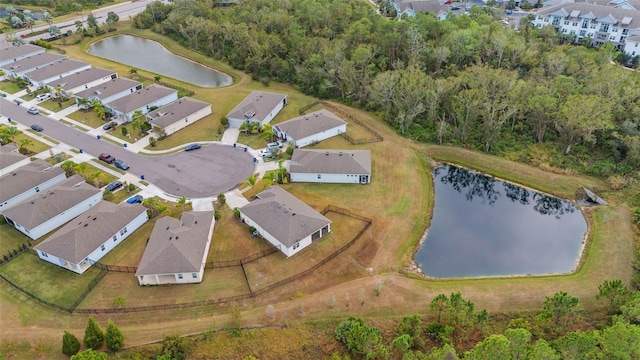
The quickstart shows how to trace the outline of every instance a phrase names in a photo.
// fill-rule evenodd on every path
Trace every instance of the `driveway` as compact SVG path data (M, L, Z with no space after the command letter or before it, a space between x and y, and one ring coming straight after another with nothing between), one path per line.
M168 194L179 197L196 198L216 196L221 193L234 189L255 172L256 166L250 153L244 152L243 148L217 144L205 145L199 150L188 152L181 151L173 154L158 156L147 156L137 154L125 148L87 134L43 115L32 115L27 113L27 109L3 98L0 98L0 114L5 116L28 127L33 124L37 124L43 127L43 134L78 149L97 158L100 153L109 153L118 159L122 159L130 165L128 172L139 177L144 176L145 180L155 185Z

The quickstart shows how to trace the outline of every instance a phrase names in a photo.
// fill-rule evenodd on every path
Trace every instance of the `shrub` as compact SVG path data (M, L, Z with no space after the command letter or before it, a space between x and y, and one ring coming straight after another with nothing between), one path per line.
M214 213L214 219L217 220L215 221L220 220L221 216L221 212L219 210L215 210Z
M294 147L290 145L289 145L286 150L286 154L290 156L292 156L292 155L294 151Z
M77 337L69 332L65 331L63 336L62 353L68 356L76 355L80 349L81 345Z
M627 180L623 177L619 175L612 175L607 178L607 182L611 189L614 190L619 190L623 188L627 185Z
M114 196L112 192L113 191L105 190L104 189L103 196L103 200L107 200L108 201L112 200Z
M229 121L227 117L225 116L226 117L222 117L220 120L221 125L225 128L227 128L229 125Z
M157 143L156 139L154 137L150 137L149 139L149 143L151 147L155 147Z
M105 337L106 345L109 350L114 352L120 350L124 343L124 336L121 330L110 320L109 321L106 330Z
M93 318L94 317L89 317L88 324L85 330L85 335L83 340L86 347L90 349L99 349L102 345L104 341L104 334L97 323Z

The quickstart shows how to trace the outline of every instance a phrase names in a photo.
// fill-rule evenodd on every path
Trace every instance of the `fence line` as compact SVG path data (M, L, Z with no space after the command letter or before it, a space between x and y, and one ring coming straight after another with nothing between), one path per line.
M63 311L70 313L72 313L73 309L64 307L48 301L44 300L15 284L0 273L0 277L7 283L14 288L25 295L29 298L44 305Z
M247 286L247 287L249 291L250 297L253 298L253 293L251 289L250 282L249 282L247 274L243 264L241 262L241 267Z
M155 83L180 91L187 93L187 96L193 96L195 93L195 91L188 89L169 83L161 81L155 81L155 79L150 77L135 73L133 77L140 78L148 81L152 81Z
M360 126L372 134L374 138L355 139L345 133L339 134L344 138L352 144L355 145L367 143L383 141L383 137L375 131L361 121L357 119L348 113L324 101L317 101L303 107L299 109L299 115L304 115L306 111L319 104L341 114Z
M7 254L3 254L1 259L0 260L0 266L5 264L16 258L16 257L24 252L30 252L28 251L32 249L29 249L26 244L22 244L16 249L10 249Z

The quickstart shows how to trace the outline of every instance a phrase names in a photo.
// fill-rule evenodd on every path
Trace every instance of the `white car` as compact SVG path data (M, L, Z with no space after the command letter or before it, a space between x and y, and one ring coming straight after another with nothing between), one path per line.
M263 157L274 157L273 153L270 150L266 149L262 149L264 150L260 150L260 156Z
M283 143L279 141L275 141L277 142L272 142L267 144L267 149L274 148L283 148Z
M40 102L43 101L47 100L51 98L51 94L49 93L44 93L36 96L36 100Z

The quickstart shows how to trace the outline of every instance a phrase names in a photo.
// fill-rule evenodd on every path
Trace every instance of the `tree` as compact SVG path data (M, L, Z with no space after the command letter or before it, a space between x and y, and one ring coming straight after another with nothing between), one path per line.
M65 160L61 165L61 169L63 169L64 170L67 177L69 177L75 173L75 171L77 164L74 162L70 160Z
M11 27L15 28L19 28L23 26L24 23L22 19L19 18L21 17L16 16L12 16L11 15L10 20Z
M128 131L126 127L122 126L123 127L120 127L122 135L125 136L126 136L128 135Z
M509 340L503 335L497 335L495 334L488 337L476 345L472 350L465 353L464 358L466 360L483 360L487 359L496 360L512 360Z
M137 77L138 73L138 69L134 68L133 68L129 70L129 73L132 78L133 78Z
M47 11L43 11L41 15L42 20L44 20L49 25L53 24L52 23L52 15Z
M6 135L9 139L10 137L11 142L15 142L15 136L21 134L21 133L16 126L6 126L8 127L3 127L2 130L3 135Z
M184 340L180 336L174 335L176 336L167 336L163 339L162 346L158 355L159 356L168 355L170 360L185 360L186 356L187 347Z
M554 341L553 346L560 354L562 359L597 359L596 354L598 351L597 342L593 332L589 331L584 332L572 332Z
M438 294L437 296L433 298L430 304L430 307L431 311L435 311L437 314L437 323L441 323L443 311L445 311L447 305L448 299L446 295L444 294Z
M505 332L505 336L509 341L510 345L509 347L511 354L511 359L516 360L525 359L528 343L531 341L532 335L528 330L520 328L515 329L507 329Z
M117 351L121 349L124 343L124 336L121 330L109 319L106 329L105 335L105 339L106 345L109 350L113 352Z
M571 322L573 314L578 308L580 304L580 302L578 298L567 294L566 292L558 292L552 297L547 297L543 304L543 312L540 314L543 319L553 319L554 325L559 326L563 316L567 325Z
M611 110L609 102L603 97L598 95L570 95L560 108L558 117L555 124L556 129L565 143L565 155L569 154L573 146L581 141L587 143L595 143L596 139L593 134L595 131L602 130L612 127L611 116Z
M57 39L61 33L61 31L57 26L53 25L51 25L48 30L49 33L52 38L56 38Z
M99 349L102 345L104 341L104 334L97 323L93 317L89 317L87 326L85 330L85 333L83 341L86 347L90 349Z
M92 349L88 349L88 350L83 351L76 354L72 356L70 360L106 360L107 358L107 354L102 352L96 352Z
M79 20L76 20L74 24L76 27L76 33L79 34L83 33L85 29L84 28L83 22Z
M595 296L599 300L603 299L608 301L608 310L609 314L614 314L618 312L620 308L620 306L624 304L629 296L630 292L625 283L618 279L613 280L606 280L598 287L599 293Z
M98 26L96 17L91 13L87 16L87 25L90 29L91 28L97 29Z
M185 196L183 196L178 199L178 204L182 206L183 210L185 209L187 204L187 200Z
M362 319L350 317L348 319L339 324L335 331L335 338L346 346L349 351L358 356L364 356L367 358L374 358L382 349L382 336L380 330L377 328L365 325Z
M538 339L535 343L530 350L527 358L530 360L560 360L560 355L543 339Z
M233 213L234 217L238 218L238 220L241 216L241 213L239 209L240 208L235 207L233 210Z
M132 130L137 130L138 132L138 136L142 136L143 135L142 130L142 123L144 116L142 110L136 110L133 114L131 118L131 124Z
M226 202L226 198L224 194L222 193L217 196L218 206L220 209Z
M154 82L159 83L161 79L161 76L157 75L155 76L154 77Z
M103 185L102 180L104 180L106 178L106 174L105 174L101 171L98 170L90 175L89 176L87 179L89 181L94 181L96 187L100 188Z
M105 189L103 192L103 200L110 201L112 200L114 196L112 191Z
M69 332L65 331L63 336L62 353L68 356L76 355L80 349L81 345L77 337Z
M31 139L25 138L23 138L19 140L20 145L20 149L25 150L26 150L26 147L34 143L33 142Z
M115 25L119 20L119 16L114 12L108 12L106 20L106 22L108 25L109 29L113 29Z
M632 325L622 321L618 321L612 326L607 328L596 334L596 339L602 351L602 359L610 359L629 360L640 359L640 326Z
M247 184L251 189L253 193L253 191L254 187L256 183L256 179L255 175L251 175L245 180L245 184ZM255 195L254 193L253 195Z

